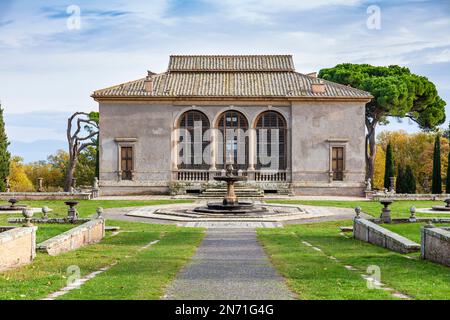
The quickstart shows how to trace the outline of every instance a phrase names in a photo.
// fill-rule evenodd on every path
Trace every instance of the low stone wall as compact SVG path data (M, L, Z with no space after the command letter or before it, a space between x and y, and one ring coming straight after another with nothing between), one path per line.
M91 219L87 218L79 218L75 220L70 219L66 217L64 218L46 218L48 219L40 218L33 218L29 221L33 224L42 224L40 223L47 224L82 224L91 221ZM25 223L25 219L23 218L9 218L7 219L8 223L17 224L21 224Z
M420 250L420 245L396 233L386 229L382 227L371 221L364 219L354 219L353 234L354 238L374 244L388 249L396 252L403 253L408 253L418 251Z
M450 267L450 231L446 228L429 228L423 227L421 230L421 254L422 258L442 264Z
M379 192L381 193L376 193L372 195L372 199L376 201L378 201L382 199L399 200L445 200L446 198L450 198L450 194L405 194L389 193L385 193Z
M54 256L66 252L94 243L99 242L103 238L105 233L104 231L105 223L104 219L95 219L67 231L57 236L47 240L37 245L37 249L47 253L52 256Z
M20 201L25 200L87 200L91 199L92 193L80 193L58 192L0 192L0 200L7 201L12 198L14 198Z
M32 262L35 256L36 248L36 233L37 227L22 227L18 228L0 227L0 272L3 271L21 266Z

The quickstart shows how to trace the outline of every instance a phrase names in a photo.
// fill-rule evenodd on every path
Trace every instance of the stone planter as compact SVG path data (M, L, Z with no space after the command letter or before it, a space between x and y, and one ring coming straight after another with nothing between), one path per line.
M37 227L24 227L18 228L4 227L0 227L0 272L21 266L32 262L36 253L36 233Z

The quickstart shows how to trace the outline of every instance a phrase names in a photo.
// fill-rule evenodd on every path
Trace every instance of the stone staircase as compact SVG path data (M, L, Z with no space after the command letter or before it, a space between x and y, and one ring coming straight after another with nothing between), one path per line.
M250 186L244 186L236 184L235 189L236 197L245 199L246 198L264 198L264 191L259 188ZM201 198L223 198L226 194L227 188L226 190L226 185L222 185L218 186L207 187L199 196Z

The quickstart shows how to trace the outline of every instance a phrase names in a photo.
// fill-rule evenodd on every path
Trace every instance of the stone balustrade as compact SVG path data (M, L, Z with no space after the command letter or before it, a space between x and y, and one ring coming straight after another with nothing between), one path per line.
M364 219L354 219L353 234L354 238L380 246L396 252L403 253L408 253L418 251L420 250L420 245L396 233L384 228L377 224L371 221Z

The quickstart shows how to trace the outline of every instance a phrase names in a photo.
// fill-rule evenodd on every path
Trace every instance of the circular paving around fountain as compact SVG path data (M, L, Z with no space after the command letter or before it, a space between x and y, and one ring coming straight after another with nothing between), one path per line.
M138 208L124 215L135 217L183 222L274 222L280 222L330 216L334 215L332 211L316 210L310 210L298 205L267 204L263 203L255 203L255 207L260 209L253 211L248 211L244 214L240 213L222 213L200 212L194 210L200 207L207 207L207 202L189 204L165 205L158 208L150 209L149 207Z

